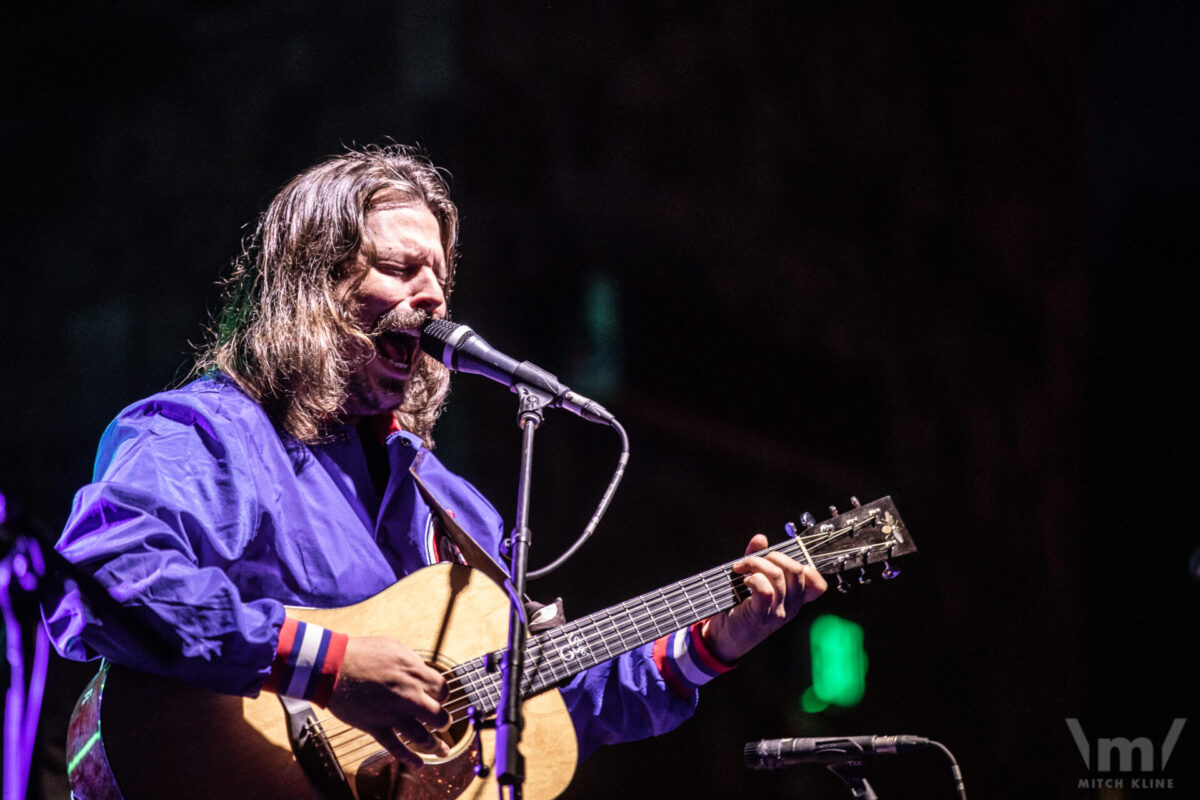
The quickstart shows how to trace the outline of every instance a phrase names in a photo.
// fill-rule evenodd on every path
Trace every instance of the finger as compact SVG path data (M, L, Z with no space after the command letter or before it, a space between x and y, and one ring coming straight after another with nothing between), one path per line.
M750 555L766 549L769 545L769 541L764 534L759 533L754 535L749 542L745 551L745 555Z
M768 593L773 596L773 601L776 597L781 598L786 596L787 582L784 568L770 559L762 556L749 556L735 566L734 571L744 574L763 576L769 586ZM762 585L754 582L748 577L746 581L752 585Z
M449 751L444 741L423 725L412 718L408 718L400 721L397 725L397 731L404 741L405 745L416 750L437 755L444 755Z
M451 720L449 712L444 708L443 703L448 697L448 690L442 690L432 694L425 694L421 696L414 716L428 727L435 729L443 729L449 726Z
M423 762L419 756L405 747L394 730L387 728L380 728L367 731L377 742L387 750L398 763L410 769L417 770L423 766Z
M786 590L786 599L790 604L802 602L808 587L814 582L814 576L819 575L814 569L781 553L776 552L767 554L766 559L779 568L782 572Z
M408 691L395 693L388 701L389 722L395 723L396 719L414 719L423 725L438 730L448 727L451 721L450 715L438 700L416 687Z
M782 570L786 578L790 581L800 578L804 573L806 565L778 551L773 551L760 556Z
M425 691L440 702L444 701L448 691L448 685L442 672L435 667L422 660L410 666L409 671Z
M747 601L755 616L761 618L772 617L780 606L780 600L784 597L782 585L773 580L771 576L759 570L753 570L746 575L745 584L752 594Z
M827 588L827 583L821 573L813 567L799 562L780 553L771 553L764 557L783 570L786 586L785 604L793 613L803 605L819 597Z
M769 616L774 606L774 588L768 579L759 573L752 573L745 578L745 584L751 590L751 595L747 602L757 617Z
M804 602L810 602L823 594L828 589L828 584L825 578L819 571L812 567L804 567L805 582L804 593Z
M430 668L431 676L427 681L426 691L440 704L445 702L449 696L449 686L443 674L437 670Z
M449 713L439 705L435 710L422 709L420 713L414 715L420 722L432 729L437 730L444 730L448 728L452 721Z
M414 746L420 753L435 757L443 757L449 754L450 750L449 744L442 738L434 736L431 745L418 747Z

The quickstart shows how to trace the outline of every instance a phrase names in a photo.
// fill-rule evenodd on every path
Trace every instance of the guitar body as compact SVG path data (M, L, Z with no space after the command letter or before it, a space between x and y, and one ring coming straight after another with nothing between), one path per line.
M413 773L400 773L371 737L349 728L339 736L354 743L336 758L346 781L340 789L316 790L299 765L288 736L289 718L279 697L266 692L253 699L212 693L179 681L106 665L84 693L72 718L68 744L73 792L81 800L172 798L178 800L222 798L328 800L347 797L362 800L418 800L426 798L493 798L498 792L493 773L494 730L486 728L477 734L466 722L457 728L449 757ZM340 609L288 609L288 616L354 636L388 635L398 639L443 670L506 646L509 606L505 593L487 577L465 566L443 563L422 569L368 600ZM526 760L525 796L533 800L558 796L570 782L578 756L574 729L560 694L552 690L527 699L523 706L525 724L521 748ZM333 730L343 724L314 707L324 729ZM474 774L480 765L485 778Z

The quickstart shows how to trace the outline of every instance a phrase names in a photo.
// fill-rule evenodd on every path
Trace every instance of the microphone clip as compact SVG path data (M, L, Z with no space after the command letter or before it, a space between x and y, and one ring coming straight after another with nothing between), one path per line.
M839 777L848 786L852 798L856 800L878 800L878 797L866 777L866 763L865 759L846 761L826 765L828 770Z
M540 426L544 418L544 409L553 405L556 398L547 392L525 383L515 382L511 388L518 398L518 407L519 427L524 428L526 424L532 423L535 428Z

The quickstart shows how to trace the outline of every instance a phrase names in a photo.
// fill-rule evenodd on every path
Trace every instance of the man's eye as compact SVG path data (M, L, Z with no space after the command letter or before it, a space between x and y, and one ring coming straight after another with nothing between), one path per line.
M414 273L419 270L419 266L408 265L390 262L384 264L378 265L378 269L389 274L400 275L406 275Z

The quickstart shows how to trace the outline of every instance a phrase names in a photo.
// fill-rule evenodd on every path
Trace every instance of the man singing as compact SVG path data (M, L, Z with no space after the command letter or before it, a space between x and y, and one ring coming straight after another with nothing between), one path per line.
M93 482L79 491L57 550L96 579L143 625L125 626L94 609L72 589L46 604L46 622L60 654L77 660L102 656L115 664L167 675L228 696L272 692L311 702L370 735L399 762L414 770L447 747L433 732L448 725L446 679L401 641L386 636L354 637L288 618L285 606L332 608L361 602L429 563L458 557L416 485L412 470L473 540L496 559L504 524L491 504L432 455L432 431L448 387L448 370L418 349L421 324L445 316L455 273L457 210L437 169L409 148L395 146L346 152L293 178L271 202L228 284L225 307L189 383L131 405L108 427L100 443ZM676 728L694 710L699 685L723 671L827 588L819 573L779 553L752 555L768 545L759 534L736 567L751 590L749 599L723 613L582 672L561 688L584 758L602 744L643 738ZM147 641L146 630L167 641L170 659Z

